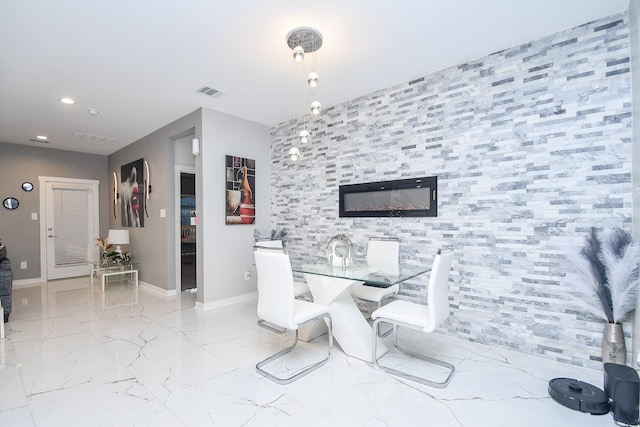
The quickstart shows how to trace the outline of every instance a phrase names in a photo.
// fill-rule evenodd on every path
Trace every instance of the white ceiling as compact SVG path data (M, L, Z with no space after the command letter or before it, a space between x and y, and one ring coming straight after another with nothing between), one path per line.
M628 9L629 0L396 0L247 1L243 0L1 0L0 5L0 141L107 155L202 106L270 126L307 114L310 98L303 83L306 74L294 65L285 39L288 31L301 26L317 28L325 40L315 59L321 80L318 98L326 107L426 75L439 70ZM223 92L211 98L196 91L205 84ZM50 138L49 145L28 141L42 133ZM66 95L78 101L70 107L57 100ZM99 116L88 115L87 109L100 110ZM77 133L109 138L79 137ZM310 66L311 55L307 55L307 73Z

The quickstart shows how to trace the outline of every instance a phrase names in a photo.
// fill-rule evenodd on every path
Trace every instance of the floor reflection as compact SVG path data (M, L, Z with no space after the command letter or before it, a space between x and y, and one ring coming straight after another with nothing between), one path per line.
M13 310L6 329L7 338L0 341L0 426L83 426L106 425L129 426L319 426L448 426L453 427L534 426L559 427L569 425L588 427L612 424L610 416L591 416L563 407L548 397L548 380L561 376L575 378L594 384L602 383L602 373L438 334L405 335L433 355L456 365L457 373L447 389L439 390L420 386L377 371L363 361L346 356L336 344L329 365L287 387L278 386L255 373L255 363L276 352L292 340L292 334L272 334L257 326L256 299L204 311L194 308L197 293L190 292L171 297L160 297L130 283L109 283L104 294L88 277L51 281L41 286L13 289ZM305 342L300 348L311 349Z
M109 284L103 293L99 286L93 286L88 289L89 296L94 308L108 309L123 306L129 306L138 304L139 300L139 287L131 283L123 282L124 283L113 284Z

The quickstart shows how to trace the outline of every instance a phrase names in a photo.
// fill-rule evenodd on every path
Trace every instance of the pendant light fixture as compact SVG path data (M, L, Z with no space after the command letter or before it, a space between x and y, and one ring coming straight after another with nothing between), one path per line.
M316 88L319 84L319 76L315 71L311 71L313 72L309 73L307 81L309 86L312 88Z
M320 113L321 106L320 102L316 101L315 101L311 103L310 109L312 114L315 115L319 115Z
M293 55L294 59L298 62L302 62L302 61L304 58L304 54L305 52L303 47L299 45L297 45L297 46L293 48Z
M295 161L294 162L298 160L300 155L299 149L295 147L293 147L289 150L289 154L291 161Z
M312 95L318 95L316 93L319 83L319 76L316 70L316 57L315 53L322 45L322 36L317 30L307 27L301 27L291 30L287 35L287 44L292 49L294 61L301 64L304 60L305 54L313 54L313 68L307 77L307 84L312 91ZM300 143L305 144L310 141L310 133L306 127L306 114L304 114L303 129L298 133L297 138ZM311 104L310 108L313 115L320 115L321 104L315 99ZM297 161L300 156L300 152L298 148L292 147L289 152L291 161Z
M305 144L309 142L310 132L305 129L303 129L299 134L299 138L300 142Z

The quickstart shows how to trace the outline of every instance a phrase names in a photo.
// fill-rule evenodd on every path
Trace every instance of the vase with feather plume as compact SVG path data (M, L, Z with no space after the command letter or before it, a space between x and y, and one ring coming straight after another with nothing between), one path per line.
M640 243L637 238L630 233L619 228L615 228L602 233L602 238L598 233L593 227L586 238L584 247L577 253L568 257L574 271L568 275L569 280L575 285L584 308L593 315L605 321L602 348L602 361L626 365L626 348L622 325L628 313L635 309L639 288L639 275Z
M626 348L623 329L620 323L605 322L605 326L602 345L602 359L603 363L614 363L624 365L626 364Z

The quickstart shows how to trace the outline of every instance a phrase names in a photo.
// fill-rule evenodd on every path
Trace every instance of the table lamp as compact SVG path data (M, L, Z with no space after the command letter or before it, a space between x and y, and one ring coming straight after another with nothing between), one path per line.
M129 230L110 229L108 235L107 239L108 243L112 244L117 246L114 252L119 253L122 259L122 250L120 245L129 244Z

